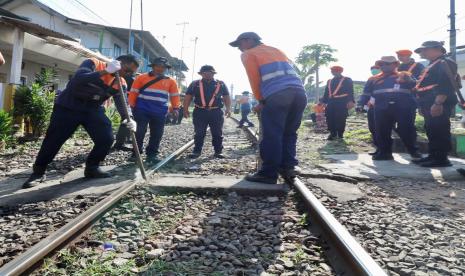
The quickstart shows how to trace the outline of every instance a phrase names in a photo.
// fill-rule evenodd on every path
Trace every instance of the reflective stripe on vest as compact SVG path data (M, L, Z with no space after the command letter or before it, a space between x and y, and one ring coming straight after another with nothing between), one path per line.
M415 61L409 68L407 71L407 72L412 73L413 69L416 67L417 63Z
M388 88L386 89L381 89L373 91L373 94L377 94L376 95L380 94L389 93L400 93L411 94L411 91L408 89L400 89Z
M337 98L347 96L347 94L337 95L336 95L339 91L341 87L343 82L345 79L345 77L342 77L342 78L339 82L336 88L337 89L333 91L335 92L332 92L331 83L332 79L328 81L328 85L327 83L328 89L328 93L330 98Z
M219 92L221 87L221 83L219 82L217 82L216 88L212 96L208 105L207 107L206 103L204 89L203 83L201 79L199 82L200 94L202 104L202 108L212 108L214 102L216 97Z
M421 87L421 84L429 72L431 68L441 61L439 58L438 60L431 64L426 68L423 71L420 76L416 86L414 87L415 91L422 92L430 90L439 85L437 84L433 84L425 87Z

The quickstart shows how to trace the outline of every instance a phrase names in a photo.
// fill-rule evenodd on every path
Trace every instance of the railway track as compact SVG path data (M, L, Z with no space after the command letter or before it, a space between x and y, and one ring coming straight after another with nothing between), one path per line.
M235 275L251 275L265 272L280 274L296 271L326 275L341 273L348 275L386 275L384 272L298 178L291 184L294 189L290 193L294 196L262 197L244 196L231 193L224 195L183 195L172 201L185 206L171 206L168 201L172 198L145 188L140 178L122 187L0 269L0 275L43 274L47 268L38 268L45 258L50 257L71 244L77 248L89 247L105 255L107 249L116 244L95 242L95 230L89 230L93 227L108 235L101 240L117 237L118 241L129 240L129 246L120 252L133 258L148 269L142 270L134 269L130 271L147 275L155 275L165 268L189 275L212 274L217 268ZM166 174L182 171L186 174L206 175L215 174L239 176L254 168L254 145L259 137L250 129L243 128L252 143L245 147L246 138L231 122L226 127L225 153L230 157L225 160L211 160L207 142L204 156L194 161L184 158L193 141L179 148L149 171L147 175L153 175L161 170ZM165 219L163 212L171 212L170 216L180 218L169 222L169 227L161 227L135 242L129 239L125 232L120 232L116 226L125 215L126 223L132 212L123 214L129 207L155 218L151 223ZM298 216L297 197L305 204L307 216ZM120 256L112 262L118 267L130 262ZM308 231L305 223L298 222L301 218L309 219L312 231ZM125 230L145 227L134 223L135 227L125 225ZM298 250L304 252L297 257L291 252ZM156 183L158 176L149 180L150 184ZM136 199L141 205L137 206L129 199ZM329 248L329 253L319 252L323 248ZM167 165L176 158L180 159L173 165ZM119 219L111 219L116 212ZM161 236L174 237L163 240ZM324 243L317 236L322 234ZM158 259L163 259L163 268L160 263ZM211 258L209 254L220 254ZM202 260L200 266L196 260ZM327 263L330 259L332 268Z

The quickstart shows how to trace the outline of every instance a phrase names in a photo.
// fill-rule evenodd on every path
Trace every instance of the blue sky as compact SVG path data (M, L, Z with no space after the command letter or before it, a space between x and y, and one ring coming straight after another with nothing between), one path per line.
M199 36L195 72L204 64L211 64L218 70L217 78L224 80L228 85L234 84L235 93L250 89L245 72L240 61L240 52L227 44L240 33L246 31L255 31L262 37L264 43L280 48L293 60L303 46L314 43L326 43L339 50L335 56L339 59L337 63L345 67L345 74L355 80L365 80L369 75L369 68L381 55L393 55L396 49L407 48L413 49L426 40L443 40L448 43L448 26L449 0L426 1L422 0L393 0L389 1L375 0L300 0L279 1L275 0L237 0L233 1L211 0L176 0L164 1L144 0L144 29L149 31L160 40L172 55L179 57L181 50L181 39L182 27L176 24L182 22L190 22L186 27L183 58L192 70L194 45L192 40ZM93 0L78 0L114 26L128 27L130 0L98 1ZM458 0L457 5L457 28L465 30L465 1ZM134 0L133 27L140 28L140 0ZM465 32L458 31L458 45L465 45ZM330 76L327 69L322 69L323 82ZM191 71L186 80L191 81ZM48 0L52 1L74 1L72 0Z

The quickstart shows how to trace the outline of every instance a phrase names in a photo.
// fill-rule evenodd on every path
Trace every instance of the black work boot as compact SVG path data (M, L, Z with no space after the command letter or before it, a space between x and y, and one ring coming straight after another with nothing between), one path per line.
M448 158L442 158L438 159L434 158L434 159L420 163L420 166L425 167L431 168L438 167L448 167L452 166L452 164L449 160Z
M262 175L258 173L254 173L256 174L248 174L245 178L245 180L252 182L258 182L268 184L277 184L277 179Z
M199 152L194 152L190 154L189 155L188 157L192 159L195 159L200 157L201 155L201 153Z
M460 174L465 177L465 169L463 168L458 168L456 171Z
M412 159L412 160L416 160L424 158L423 157L421 153L420 153L416 150L414 151L410 151L409 153Z
M392 155L392 153L386 153L378 152L377 154L372 156L372 160L377 161L383 161L392 160L394 159Z
M286 169L281 169L280 168L279 173L283 179L287 182L291 182L296 178L297 174L296 170L293 168L284 168Z
M337 134L333 133L331 133L327 138L328 141L331 141L337 139Z
M214 158L222 159L226 158L225 155L224 155L220 152L218 152L214 154Z
M419 165L423 164L422 163L431 161L433 158L432 154L429 154L428 156L420 158L421 159L412 160L412 163Z
M161 160L156 157L158 156L154 155L149 155L148 157L147 155L146 162L152 164L156 164L160 162Z
M111 177L111 174L107 172L104 172L100 167L90 168L86 167L84 171L84 174L86 178L107 178Z
M369 152L368 154L372 156L376 155L380 152L379 151L377 148L374 152Z
M43 166L33 165L33 172L28 179L22 186L22 189L26 189L37 186L38 185L44 182L45 182L46 178L45 172L46 168L46 166Z

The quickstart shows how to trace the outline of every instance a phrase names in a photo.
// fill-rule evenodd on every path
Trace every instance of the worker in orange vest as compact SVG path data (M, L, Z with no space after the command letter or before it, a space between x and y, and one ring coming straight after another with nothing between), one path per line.
M163 57L155 58L149 66L153 67L151 72L140 75L135 79L129 94L128 102L133 109L134 114L138 127L136 134L136 138L139 149L142 154L143 150L143 143L148 125L150 128L150 136L148 145L145 149L148 163L154 164L159 162L158 156L159 150L159 146L163 135L166 116L168 111L169 102L170 102L174 113L178 113L180 105L180 96L177 84L175 80L165 75L165 70L172 68L167 59Z
M245 180L270 184L277 184L278 173L288 181L296 176L296 167L298 163L296 155L297 131L300 125L304 110L307 104L307 100L303 84L293 67L288 57L280 49L263 44L259 35L253 32L246 32L239 35L236 40L229 44L233 47L237 47L242 53L241 58L247 74L252 91L259 104L254 107L255 112L260 112L260 116L263 138L260 143L260 156L263 162L257 173L246 175Z
M345 131L346 121L348 115L348 111L355 106L353 94L353 83L351 78L342 75L343 67L339 66L333 66L330 68L334 78L328 80L325 90L325 93L321 101L326 104L326 120L330 133L327 140L342 139Z
M421 73L424 69L425 68L423 64L417 62L411 57L413 53L411 50L405 49L403 50L398 50L396 53L400 62L401 62L397 70L399 72L408 72L416 81L420 77Z
M201 68L199 73L203 79L194 81L188 87L183 104L184 110L184 118L190 117L189 110L190 105L193 99L196 107L193 112L194 136L194 148L193 153L189 156L192 158L197 158L201 155L207 128L210 127L212 138L212 143L215 151L214 158L222 158L226 157L222 154L223 146L223 127L224 121L222 108L225 106L225 114L228 118L231 114L231 101L229 92L224 82L214 78L216 72L213 66L204 64Z

